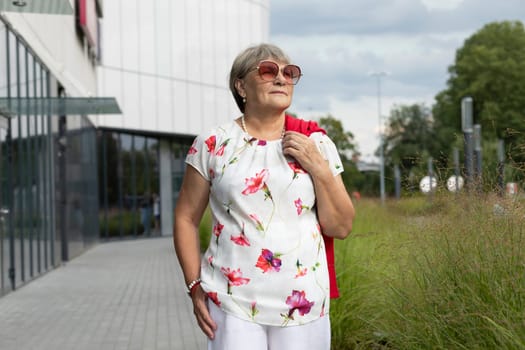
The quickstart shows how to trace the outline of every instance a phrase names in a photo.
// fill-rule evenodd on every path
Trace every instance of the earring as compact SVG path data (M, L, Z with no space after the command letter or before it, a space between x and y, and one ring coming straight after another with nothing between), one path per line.
M245 105L246 103L246 98L244 97L243 96L242 100Z

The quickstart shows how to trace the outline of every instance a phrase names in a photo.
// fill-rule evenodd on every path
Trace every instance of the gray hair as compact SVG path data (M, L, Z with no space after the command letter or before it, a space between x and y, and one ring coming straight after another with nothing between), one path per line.
M241 79L261 61L270 58L283 63L290 63L289 57L278 47L272 44L263 43L258 45L249 47L239 54L235 59L231 68L229 80L229 86L235 101L241 112L244 113L244 104L242 96L240 96L235 86L236 79Z

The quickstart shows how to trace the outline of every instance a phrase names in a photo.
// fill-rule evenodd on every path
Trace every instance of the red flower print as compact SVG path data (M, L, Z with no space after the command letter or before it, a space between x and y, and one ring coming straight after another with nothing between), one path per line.
M306 275L308 270L307 268L303 268L303 266L298 259L296 262L297 271L298 271L296 275L295 274L295 278L298 278Z
M301 268L303 269L298 269L298 272L295 276L295 278L298 278L306 275L307 273L307 268Z
M214 304L220 307L221 303L219 300L216 292L208 292L207 294L209 298L210 299L211 299Z
M282 263L280 258L278 257L282 254L275 254L268 249L262 249L262 253L261 253L255 266L263 270L263 274L269 271L274 271L279 272Z
M222 267L221 271L228 281L228 294L231 294L231 286L238 286L249 283L250 279L248 278L244 278L242 277L242 273L239 268L236 270L231 270L230 268L226 268Z
M210 168L209 171L209 176L212 181L215 177L215 172L213 168Z
M293 178L294 179L298 177L298 174L305 174L307 173L298 162L294 160L295 161L289 161L288 164L294 173Z
M290 307L287 317L293 320L293 313L297 310L300 316L304 316L306 314L310 312L311 308L314 304L314 302L311 302L306 299L304 291L293 290L291 295L287 297L286 302Z
M302 202L301 198L298 198L298 199L294 201L295 206L296 206L298 216L299 215L301 215L303 209L309 210L310 208L307 206L302 204Z
M215 151L216 141L216 137L214 134L207 139L205 141L206 144L208 149L208 152L212 153Z
M224 153L225 148L227 145L230 139L228 139L223 142L222 142L217 151L215 154L218 156L222 156Z
M208 262L209 264L212 268L214 267L213 264L213 257L211 254L208 258Z
M264 227L263 224L256 214L250 214L249 217L253 220L255 221L256 225L256 229L259 231L264 231Z
M259 311L256 306L256 302L254 300L251 304L250 313L251 311L251 318L254 319L255 317L259 312Z
M188 155L191 155L197 153L197 148L196 150L195 145L197 141L197 139L195 139L192 144L189 150L188 151Z
M257 173L255 177L251 178L246 178L244 183L248 186L242 192L242 194L246 195L255 193L260 190L264 188L266 185L266 181L268 178L269 174L268 169L264 169L259 173Z
M213 229L213 233L216 237L216 243L218 243L219 236L220 236L224 227L225 226L218 222L214 225Z
M250 244L247 238L244 233L244 225L243 223L243 228L239 236L233 236L233 235L229 238L236 244L242 246L250 246Z

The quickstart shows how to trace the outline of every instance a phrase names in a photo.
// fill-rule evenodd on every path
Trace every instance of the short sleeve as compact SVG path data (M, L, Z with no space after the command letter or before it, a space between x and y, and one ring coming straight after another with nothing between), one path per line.
M330 169L335 177L337 175L344 171L343 165L338 151L333 141L325 134L320 132L316 132L311 134L310 136L316 143L319 150L323 156L325 160L327 160L329 164Z
M191 166L197 170L207 181L210 181L209 170L210 169L209 164L210 156L215 148L216 141L214 136L208 136L198 135L194 140L192 145L188 151L186 158L185 163Z

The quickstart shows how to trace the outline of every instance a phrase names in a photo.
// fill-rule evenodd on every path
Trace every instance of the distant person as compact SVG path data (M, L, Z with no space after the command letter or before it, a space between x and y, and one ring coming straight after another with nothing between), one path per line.
M175 213L174 242L198 324L208 338L208 350L284 350L305 349L330 350L330 328L329 313L331 288L323 235L343 239L351 232L354 208L341 179L342 164L335 145L315 123L292 118L284 113L291 103L295 85L301 77L301 71L276 45L262 44L247 49L238 55L233 64L230 75L230 88L242 115L197 137L189 151L186 160L187 166ZM201 260L199 248L198 226L208 204L213 218L210 244Z
M151 197L149 194L145 194L142 199L140 206L141 223L143 228L143 234L150 234L151 222Z
M155 233L160 233L160 200L159 196L155 193L153 195L153 209L154 223L154 227Z

